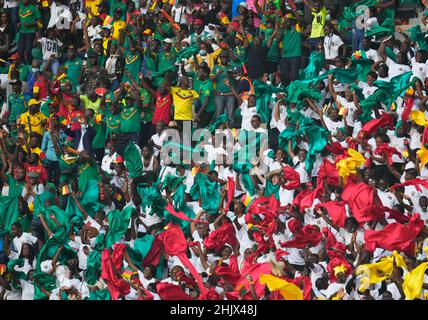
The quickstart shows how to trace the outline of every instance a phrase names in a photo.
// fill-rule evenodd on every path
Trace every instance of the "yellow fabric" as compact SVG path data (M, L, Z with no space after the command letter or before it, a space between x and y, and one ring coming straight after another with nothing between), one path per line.
M98 6L101 2L103 0L85 0L86 8L90 8L91 12L93 15L97 16L99 15Z
M267 284L269 291L279 291L282 296L285 300L303 300L303 293L301 289L296 285L285 280L281 279L269 274L260 274L259 280L261 284Z
M113 39L118 40L120 36L120 32L119 31L125 27L125 21L121 20L120 20L113 22L113 28L112 37Z
M428 162L428 150L423 146L425 145L421 145L421 149L417 151L417 156L419 157L420 163L420 168L423 168Z
M327 11L325 7L324 7L318 12L316 12L312 11L311 13L313 16L312 26L310 38L319 38L325 36L324 27L326 21Z
M195 90L189 89L184 90L179 87L171 87L171 93L173 98L174 114L174 120L193 120L193 114L192 107L193 101L199 97L199 94Z
M395 259L397 267L404 267L407 271L407 266L402 256L398 254L395 250L392 255L387 257L382 258L379 262L371 264L365 264L358 267L356 271L356 275L362 275L361 280L361 285L358 291L362 292L366 290L372 284L378 283L385 280L392 274L393 270L393 263Z
M411 271L404 276L403 289L407 300L412 300L419 297L421 293L425 271L428 269L428 262L426 262L421 264L416 268Z
M410 116L409 115L410 119L411 120L420 126L428 127L428 119L425 119L424 113L420 111L411 111Z
M346 182L347 177L351 175L351 174L355 174L357 173L356 169L365 163L366 160L360 153L353 149L348 149L348 158L341 160L336 164L336 168L339 169L338 175L344 178L344 182Z
M30 132L29 122L31 124L31 128L32 132L35 132L41 135L43 135L44 134L43 127L44 122L47 121L47 118L43 113L39 112L34 115L35 116L31 115L28 111L25 113L21 114L19 122L20 125L24 125L26 132Z

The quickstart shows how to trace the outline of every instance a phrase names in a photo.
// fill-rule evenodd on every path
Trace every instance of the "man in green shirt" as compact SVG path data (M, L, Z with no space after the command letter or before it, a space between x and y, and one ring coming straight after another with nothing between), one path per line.
M68 47L67 54L67 59L64 65L66 68L67 72L67 76L72 83L75 88L78 88L81 74L81 70L83 63L82 59L76 55L76 48L73 44Z
M22 0L19 5L19 18L20 26L19 30L18 53L26 65L31 65L32 61L32 57L31 52L38 27L38 21L40 20L41 16L39 11L35 5L31 4L29 0Z
M289 17L284 20L284 23L282 31L278 33L277 37L282 43L282 53L280 63L280 69L281 81L284 86L288 86L290 82L298 79L298 75L302 53L302 34L303 28L300 21L296 23L295 19ZM300 20L303 18L296 13L296 17Z
M16 120L19 119L20 115L26 112L28 108L27 107L27 102L24 95L22 88L22 82L19 80L11 80L9 82L12 86L12 93L9 95L8 100L9 114L8 121L13 133L16 129Z
M201 65L198 70L198 78L199 82L198 89L194 88L199 94L199 102L200 108L194 116L194 121L197 123L199 128L203 128L207 126L213 118L213 116L216 110L216 106L214 100L214 92L213 81L209 77L210 71L209 67L205 65Z
M215 89L214 93L215 97L215 103L216 107L215 118L217 118L224 113L224 109L226 108L229 121L229 125L232 125L232 121L234 112L235 102L235 98L232 93L230 87L226 86L226 81L230 75L232 67L230 63L230 56L229 51L223 50L219 56L221 64L215 65L210 76L210 77L215 83Z

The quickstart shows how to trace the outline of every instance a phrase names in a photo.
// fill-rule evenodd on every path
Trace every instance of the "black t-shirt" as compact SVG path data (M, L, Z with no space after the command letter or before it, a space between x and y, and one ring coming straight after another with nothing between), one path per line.
M265 72L266 74L266 65L268 49L269 49L267 46L256 48L252 46L248 46L246 57L247 59L247 67L248 75L252 78L258 78L262 77Z

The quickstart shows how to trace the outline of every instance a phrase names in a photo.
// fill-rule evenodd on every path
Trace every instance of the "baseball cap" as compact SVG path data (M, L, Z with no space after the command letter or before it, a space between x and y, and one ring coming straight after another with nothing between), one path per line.
M245 8L248 8L248 6L246 2L240 2L238 6L241 6Z
M170 38L166 38L162 41L166 43L172 44L172 40Z
M41 102L35 99L30 99L28 103L28 106L37 105L41 103Z

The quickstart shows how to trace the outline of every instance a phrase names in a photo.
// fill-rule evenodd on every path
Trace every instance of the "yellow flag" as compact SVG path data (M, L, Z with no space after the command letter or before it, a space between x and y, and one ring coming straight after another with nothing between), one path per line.
M339 171L338 174L346 180L346 178L352 174L356 174L357 173L356 169L365 163L365 159L360 153L355 150L351 148L347 150L348 156L348 158L343 159L339 161L336 165L336 168L340 170Z
M285 280L281 279L269 274L260 274L259 280L261 284L267 284L269 291L279 291L282 296L285 300L303 300L303 294L301 289L296 285Z
M425 272L428 268L428 262L426 262L421 264L410 272L405 275L403 285L403 290L405 294L407 300L412 300L419 297L421 293L424 277Z
M421 126L428 127L428 121L425 117L424 113L420 111L411 111L409 118L418 125Z

